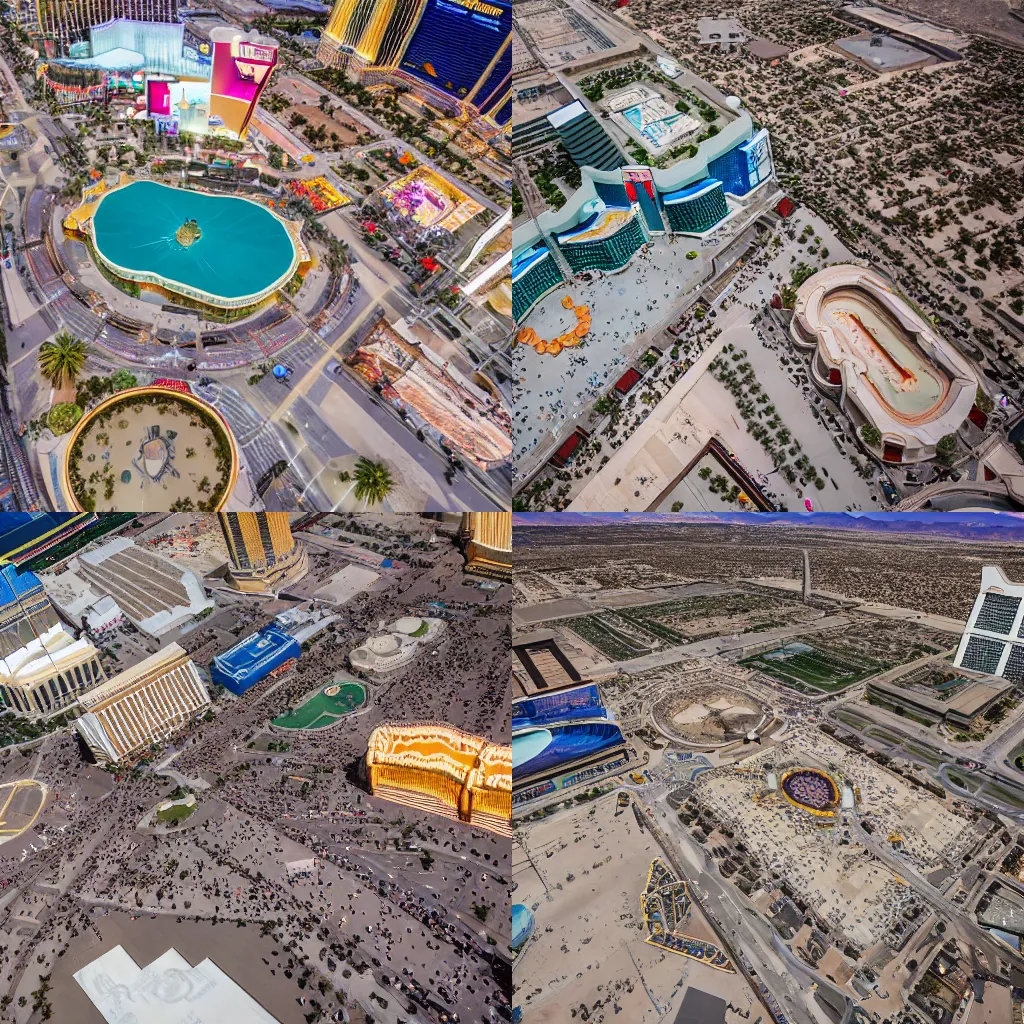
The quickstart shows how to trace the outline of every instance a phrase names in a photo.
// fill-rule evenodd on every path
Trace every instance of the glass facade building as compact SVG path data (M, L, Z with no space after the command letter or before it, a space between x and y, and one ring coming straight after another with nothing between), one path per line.
M424 94L468 104L500 126L511 120L511 50L512 0L337 0L321 38L317 57L328 66L353 67L360 72L373 72L370 81L391 77L412 85L422 84Z
M564 280L558 265L545 246L542 243L519 254L513 259L512 268L513 296L513 318L519 320L533 305L541 297Z
M725 192L738 196L745 196L767 179L774 173L767 130L761 130L749 140L733 148L708 164L708 175L723 181Z
M37 0L36 9L39 28L44 37L52 42L53 56L68 54L72 43L86 39L91 33L91 28L116 19L128 19L143 23L167 23L175 26L178 16L178 0ZM178 24L179 36L182 28Z
M670 230L684 233L703 234L728 215L728 208L721 182L715 179L706 179L686 188L665 194L663 198L665 218Z
M512 3L507 0L490 0L486 3L471 3L466 0L427 0L421 18L400 62L402 70L453 96L466 99L476 92L478 83L488 78L500 53L507 49L509 64L511 55Z
M602 214L596 214L574 230L557 236L557 243L562 254L574 273L589 270L616 271L626 265L647 239L639 217L631 216L616 230L601 237L586 238L593 233L593 225Z

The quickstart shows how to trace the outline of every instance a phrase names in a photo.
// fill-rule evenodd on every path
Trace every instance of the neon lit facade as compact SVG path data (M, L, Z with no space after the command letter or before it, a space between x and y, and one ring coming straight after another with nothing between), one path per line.
M64 103L105 100L110 91L130 89L144 93L139 102L161 131L181 131L244 137L255 109L278 61L277 41L253 31L247 33L226 24L211 29L207 40L182 23L159 23L119 17L88 28L89 43L74 47L74 56L56 57L39 65L38 73Z
M288 512L245 512L235 513L221 512L220 517L221 528L228 547L231 566L227 582L242 592L264 592L278 589L301 578L309 570L306 548L292 537Z
M467 561L466 572L507 581L511 580L512 562L512 512L470 512L463 514L460 537Z
M46 49L50 55L68 53L73 42L87 38L92 33L92 28L115 19L129 19L149 23L176 23L178 16L178 0L35 0L39 30L48 42Z
M511 836L512 751L510 747L496 744L445 725L431 723L419 725L382 724L370 733L366 758L367 776L372 794L425 812L439 814L507 837Z
M352 68L369 82L391 79L407 84L428 98L468 105L497 126L507 125L511 117L511 47L512 3L508 0L337 0L321 39L317 57L327 65Z

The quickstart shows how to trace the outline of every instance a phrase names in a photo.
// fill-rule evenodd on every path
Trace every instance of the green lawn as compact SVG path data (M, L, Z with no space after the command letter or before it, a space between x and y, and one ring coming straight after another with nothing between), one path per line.
M357 683L341 683L338 695L331 697L325 695L322 689L298 707L272 720L273 725L286 729L317 729L330 725L339 718L356 710L366 702L366 693L364 687Z
M420 637L426 634L429 629L429 624L423 621L420 626L414 632L409 635L415 637Z
M745 659L741 663L746 666L755 668L784 684L798 688L806 685L827 692L846 687L880 671L884 666L867 658L860 662L846 659L832 651L813 649L809 651L794 652L785 658L771 659L762 654Z
M162 810L157 811L156 816L159 820L167 822L177 822L183 820L191 815L196 810L197 804L188 805L178 803Z

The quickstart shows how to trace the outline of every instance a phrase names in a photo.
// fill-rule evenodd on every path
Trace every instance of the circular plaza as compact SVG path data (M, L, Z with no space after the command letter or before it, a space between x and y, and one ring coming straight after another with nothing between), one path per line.
M151 386L121 391L89 411L75 427L63 449L60 486L69 509L76 511L165 510L187 506L215 512L225 506L239 473L239 454L227 422L210 406L186 392Z
M212 194L146 181L134 181L101 194L91 210L78 217L79 230L87 233L96 256L108 272L120 279L223 309L238 309L259 303L287 283L299 267L301 255L295 228L261 205L244 197Z
M789 803L816 816L829 817L834 815L840 803L840 790L835 780L825 772L811 768L798 768L783 772L780 781L780 788L783 795Z
M705 684L672 691L658 698L651 707L650 715L658 730L670 740L690 746L705 748L723 745L741 739L760 725L765 717L764 710L752 696L732 687L716 684Z

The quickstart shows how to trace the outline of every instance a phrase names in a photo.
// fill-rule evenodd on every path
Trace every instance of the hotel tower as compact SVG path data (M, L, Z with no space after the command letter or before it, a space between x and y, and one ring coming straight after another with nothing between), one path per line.
M393 83L405 85L433 105L458 110L465 104L497 126L507 125L511 115L511 49L512 3L508 0L336 0L318 49L318 58L326 65L352 70L366 84Z
M230 558L228 582L237 589L246 592L260 592L277 590L302 578L309 569L305 547L292 536L288 514L284 512L259 512L227 513L221 512L220 519Z

